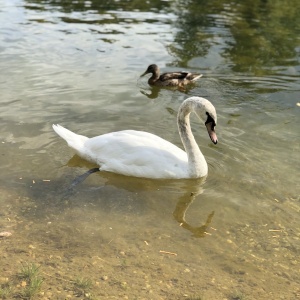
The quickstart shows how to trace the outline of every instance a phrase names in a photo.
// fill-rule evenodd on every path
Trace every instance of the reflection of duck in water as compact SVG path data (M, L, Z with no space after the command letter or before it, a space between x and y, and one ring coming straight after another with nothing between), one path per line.
M155 86L149 86L147 89L143 88L140 89L141 94L145 95L147 98L151 99L155 99L159 97L161 93L162 90L161 87ZM186 94L193 88L190 84L189 86L183 87L164 87L164 90L177 91L179 91Z
M207 175L208 169L207 163L193 136L190 124L190 113L194 112L205 125L209 135L213 143L217 145L217 137L215 131L215 127L217 123L217 117L215 109L211 102L203 98L197 97L190 97L183 102L179 109L177 120L179 132L185 151L170 142L150 133L141 131L127 130L109 133L92 138L88 138L84 136L76 134L58 125L52 125L55 132L67 141L68 145L75 150L79 156L99 166L95 171L107 171L134 177L175 179L184 178L199 178Z
M179 72L170 72L164 73L160 75L160 71L157 65L153 64L148 66L147 70L139 77L141 77L147 74L152 73L152 75L149 79L148 81L149 85L153 86L166 87L182 87L193 83L197 80L202 77L202 74L192 73L183 71Z
M150 99L154 99L158 98L160 90L161 89L155 86L152 87L149 88L151 89L141 89L140 92L148 98Z

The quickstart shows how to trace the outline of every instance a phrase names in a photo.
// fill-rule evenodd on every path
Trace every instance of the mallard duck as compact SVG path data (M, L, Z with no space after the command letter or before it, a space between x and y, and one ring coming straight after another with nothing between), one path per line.
M158 66L155 64L150 64L147 69L140 77L142 77L147 74L152 73L152 76L149 78L148 83L150 85L165 87L176 87L176 86L180 87L193 83L198 79L202 77L202 74L199 74L182 71L180 72L170 72L164 73L160 75L160 71Z
M98 165L100 171L105 171L112 172L129 176L161 179L199 178L207 175L208 169L207 163L193 136L190 124L190 115L192 111L197 115L206 127L211 140L215 144L217 144L217 137L215 131L217 120L216 110L210 101L200 97L189 97L181 105L178 112L177 122L179 132L185 151L168 141L148 132L131 130L126 130L108 133L91 138L76 134L65 128L59 125L53 125L54 131L68 143L69 147L75 150L79 156L89 161Z

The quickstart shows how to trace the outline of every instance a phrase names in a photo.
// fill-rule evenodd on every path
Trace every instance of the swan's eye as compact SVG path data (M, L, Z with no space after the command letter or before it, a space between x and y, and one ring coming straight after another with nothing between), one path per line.
M206 123L205 121L205 124L212 123L212 127L213 129L216 125L214 120L207 111L206 113L207 117Z

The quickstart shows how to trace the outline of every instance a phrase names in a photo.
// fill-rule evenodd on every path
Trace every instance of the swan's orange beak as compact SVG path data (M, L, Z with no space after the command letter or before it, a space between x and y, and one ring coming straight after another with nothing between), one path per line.
M214 144L217 144L218 141L217 136L215 130L215 125L213 121L209 122L205 124L206 127L211 140Z

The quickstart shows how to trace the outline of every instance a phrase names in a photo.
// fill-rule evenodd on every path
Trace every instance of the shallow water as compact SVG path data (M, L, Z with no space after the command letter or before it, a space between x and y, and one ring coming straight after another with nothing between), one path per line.
M299 185L299 137L300 47L299 30L300 5L297 1L283 2L246 1L242 4L223 0L210 3L199 1L150 1L99 3L95 1L60 2L56 1L15 1L0 2L0 72L1 175L1 215L0 231L10 231L12 236L0 239L4 273L0 279L2 284L10 280L22 262L33 262L41 265L45 279L38 299L63 299L77 296L70 283L79 277L91 278L93 285L90 292L82 295L84 299L188 299L199 297L206 299L293 299L300 297L299 281L300 222ZM55 122L83 135L92 136L121 129L134 129L152 132L180 146L181 142L176 128L176 111L185 98L195 95L206 97L215 105L218 115L217 132L219 143L213 146L203 127L194 118L192 124L195 136L209 164L209 173L206 180L147 180L106 173L93 174L73 191L67 191L73 179L93 166L73 155L66 144L52 130L51 125ZM193 87L184 91L149 88L146 78L138 78L153 61L166 70L190 70L203 73L201 80Z

